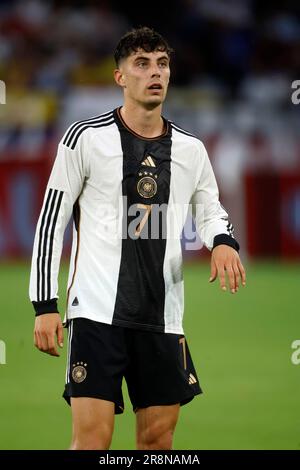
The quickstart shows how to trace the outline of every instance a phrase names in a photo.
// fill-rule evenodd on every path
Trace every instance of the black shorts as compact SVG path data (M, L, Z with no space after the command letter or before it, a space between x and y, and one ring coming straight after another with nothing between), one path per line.
M151 332L116 326L102 323L83 318L70 319L69 330L69 344L65 391L63 395L70 405L70 397L93 397L115 402L115 414L123 413L124 407L122 388L122 380L125 376L129 395L134 411L140 408L157 405L185 404L192 400L195 395L202 393L186 340L184 335L176 334Z

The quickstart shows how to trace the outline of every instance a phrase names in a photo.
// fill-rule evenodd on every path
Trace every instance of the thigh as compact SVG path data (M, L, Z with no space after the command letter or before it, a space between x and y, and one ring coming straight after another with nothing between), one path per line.
M105 449L109 448L113 432L114 424L115 406L114 402L100 399L81 397L71 398L72 420L73 426L72 449Z
M127 355L122 328L94 321L84 318L77 318L71 321L69 329L69 345L66 379L66 384L64 393L64 397L69 404L71 397L76 398L94 398L115 403L115 413L122 413L124 406L121 386L124 372L127 366Z
M113 429L114 421L114 402L100 399L81 397L71 398L72 419L74 430L83 430L87 431L91 429L100 429L104 422L105 427Z
M127 382L129 394L133 407L135 411L140 408L146 408L152 406L161 406L178 404L182 405L192 400L194 396L202 392L192 360L188 346L184 335L132 330L129 334L131 338L129 351L130 361L130 366L126 372L125 378Z
M175 429L179 415L180 408L180 404L175 404L173 405L157 406L153 406L142 408L137 409L136 415L137 434L143 433L146 429L155 428L159 429L163 432L169 430L173 432Z
M172 449L173 436L179 415L180 407L179 402L178 404L162 406L151 406L144 408L139 408L136 413L136 435L137 449Z

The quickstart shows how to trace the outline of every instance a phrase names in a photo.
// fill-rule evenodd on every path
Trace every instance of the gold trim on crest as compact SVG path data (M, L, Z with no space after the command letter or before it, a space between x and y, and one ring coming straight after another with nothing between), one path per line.
M157 183L153 177L151 176L145 176L139 180L137 184L137 190L140 196L148 199L154 197L157 191Z

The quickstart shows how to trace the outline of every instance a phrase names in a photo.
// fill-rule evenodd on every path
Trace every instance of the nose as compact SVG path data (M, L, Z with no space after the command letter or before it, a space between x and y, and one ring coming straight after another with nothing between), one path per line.
M159 77L161 76L161 72L158 65L157 64L153 64L151 70L151 75L152 79L154 77Z

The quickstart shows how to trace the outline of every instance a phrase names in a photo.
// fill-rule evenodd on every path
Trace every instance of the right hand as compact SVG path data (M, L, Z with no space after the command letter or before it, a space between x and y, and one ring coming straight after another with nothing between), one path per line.
M63 333L63 327L60 315L57 313L50 313L48 314L44 314L37 316L35 320L34 335L34 343L37 348L41 351L54 356L60 356L57 350L57 347L55 341L57 335L57 343L62 349L64 340Z

